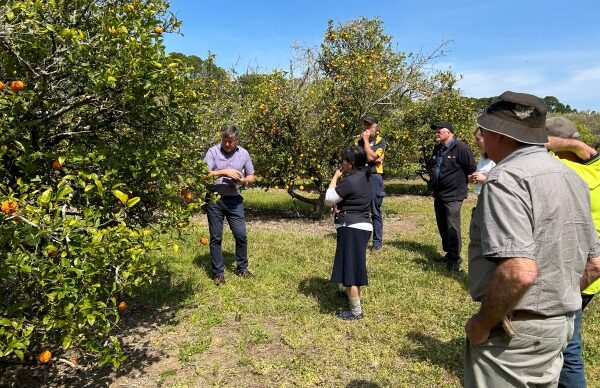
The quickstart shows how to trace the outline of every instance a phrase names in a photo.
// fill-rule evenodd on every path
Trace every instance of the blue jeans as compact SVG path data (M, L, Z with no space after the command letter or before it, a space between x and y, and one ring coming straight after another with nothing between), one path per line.
M224 218L227 220L235 240L235 252L238 272L242 272L246 271L248 266L247 249L247 241L243 201L242 196L232 196L230 197L222 197L216 202L211 202L207 203L206 210L209 227L210 239L210 250L212 261L212 268L215 276L223 275L225 267L222 251L222 239Z
M383 179L381 174L373 174L370 179L373 191L373 197L371 209L371 215L373 226L373 239L372 246L374 249L378 249L382 247L383 225L383 221L381 209L384 195L385 196Z
M592 299L593 295L582 295L582 308L576 312L575 319L575 324L573 336L571 340L563 352L564 361L560 376L558 387L565 388L585 388L586 384L582 356L582 341L581 330L583 310L588 303Z

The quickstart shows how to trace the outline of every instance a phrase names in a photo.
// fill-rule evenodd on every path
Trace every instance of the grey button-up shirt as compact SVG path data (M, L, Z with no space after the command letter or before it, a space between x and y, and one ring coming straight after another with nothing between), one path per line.
M481 300L486 291L489 280L496 267L496 259L522 257L537 261L538 277L515 308L549 316L563 314L577 310L581 305L579 283L588 257L600 256L600 247L590 212L590 203L588 187L576 173L548 154L543 146L523 146L508 156L492 169L484 184L471 220L469 252L469 287L472 298L477 301Z

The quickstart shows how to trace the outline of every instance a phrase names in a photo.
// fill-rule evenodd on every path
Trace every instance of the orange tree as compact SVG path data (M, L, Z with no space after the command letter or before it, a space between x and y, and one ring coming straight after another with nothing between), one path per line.
M424 124L434 119L465 119L469 112L468 107L460 103L459 92L455 87L456 79L451 72L428 70L430 63L444 53L445 43L428 55L407 53L396 50L391 37L385 34L381 20L363 18L338 25L330 21L319 50L307 49L299 50L298 62L289 72L275 71L270 74L252 76L252 82L241 82L244 89L240 116L243 122L245 141L252 154L263 184L268 187L283 187L295 198L313 204L318 216L322 213L324 194L333 171L339 164L339 151L345 146L352 143L362 130L361 116L368 113L379 116L382 133L389 142L386 157L386 168L398 169L409 161L417 165L423 162L418 151L426 134ZM301 190L308 183L317 190L319 196L308 196ZM424 136L414 136L418 132Z
M75 345L99 355L99 364L111 362L116 366L124 359L114 328L119 319L117 307L121 298L152 279L157 264L149 260L149 253L162 248L155 236L161 230L175 223L182 223L199 207L204 196L206 171L201 154L187 145L194 142L196 123L190 106L196 99L195 91L187 87L188 66L180 60L165 54L161 35L177 30L180 24L168 11L168 3L161 0L104 1L96 0L8 0L0 6L0 142L0 258L0 357L16 356L22 359L43 348L51 348L56 355Z

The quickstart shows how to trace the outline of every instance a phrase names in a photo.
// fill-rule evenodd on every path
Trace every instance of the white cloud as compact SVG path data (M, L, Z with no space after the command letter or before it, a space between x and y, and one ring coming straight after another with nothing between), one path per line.
M592 109L600 112L600 100L599 96L600 84L600 65L591 59L590 53L576 52L540 52L531 54L525 60L523 56L518 55L490 58L485 61L474 61L467 63L454 63L451 67L453 71L464 76L458 83L465 96L478 97L488 97L497 95L507 90L530 93L540 96L555 96L563 103L580 110ZM444 63L445 68L450 67L450 63ZM438 64L437 69L443 64Z

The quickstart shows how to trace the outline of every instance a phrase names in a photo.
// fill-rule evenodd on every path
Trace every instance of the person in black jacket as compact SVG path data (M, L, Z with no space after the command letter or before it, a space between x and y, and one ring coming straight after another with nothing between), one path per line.
M368 284L366 261L366 250L373 228L371 217L371 203L373 195L373 189L369 182L371 173L367 163L367 156L365 150L358 146L351 146L344 149L341 155L342 163L340 168L335 171L326 193L325 204L333 206L334 214L334 221L337 233L337 242L334 263L330 282L344 285L350 305L350 310L338 312L337 316L344 320L354 320L364 318L360 301L360 288Z
M431 124L431 129L435 130L435 139L437 143L433 150L430 163L431 168L430 175L430 187L433 191L434 199L434 206L437 224L445 254L440 260L446 263L448 270L454 272L460 271L461 231L461 222L460 213L463 200L467 197L468 189L468 176L476 170L476 163L472 152L466 144L454 136L454 129L450 122L441 121Z

